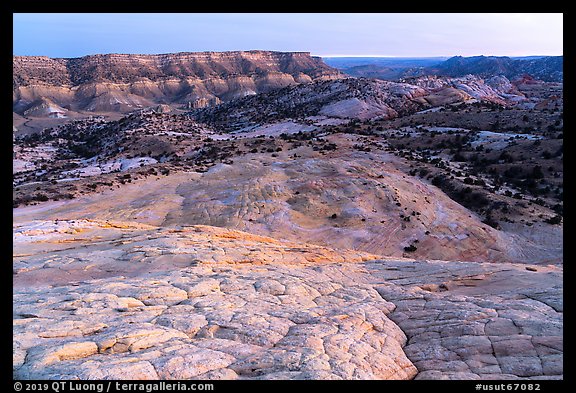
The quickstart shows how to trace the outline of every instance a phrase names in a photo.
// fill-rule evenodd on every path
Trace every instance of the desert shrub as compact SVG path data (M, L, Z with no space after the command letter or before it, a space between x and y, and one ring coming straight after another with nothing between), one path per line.
M35 195L33 199L42 202L44 202L49 200L48 196L42 193L39 193Z
M562 216L559 214L556 215L545 220L545 222L553 225L557 225L561 223L562 221Z
M423 178L427 175L428 175L430 171L427 169L425 168L423 168L419 170L419 175L422 179Z
M482 221L485 224L490 226L498 230L500 229L500 224L489 215Z
M443 175L436 175L432 180L432 184L435 186L440 187L446 183L446 177Z
M520 166L515 165L510 167L504 171L503 176L509 178L516 178L521 177L521 174L523 174L523 168Z

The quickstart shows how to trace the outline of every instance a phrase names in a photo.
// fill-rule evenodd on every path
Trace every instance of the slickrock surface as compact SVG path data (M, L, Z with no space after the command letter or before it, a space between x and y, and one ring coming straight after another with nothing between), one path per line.
M232 230L203 226L161 228L149 225L108 221L44 221L16 222L14 230L14 378L87 379L395 379L562 378L562 268L546 266L384 259L365 253L285 242Z
M276 157L266 155L234 157L234 165L219 163L204 173L184 172L138 180L119 188L106 189L102 192L75 199L19 208L13 212L19 220L54 219L113 219L162 226L201 224L234 229L278 239L306 242L332 248L359 250L375 254L398 257L485 262L525 262L537 264L562 263L562 227L540 224L535 236L498 231L482 222L480 217L447 197L441 190L420 178L407 176L399 167L398 160L391 154L375 149L371 153L355 151L332 152L322 155L304 147L292 150L278 152ZM334 135L325 138L344 148L357 143L355 139ZM417 250L409 254L404 250L412 244L417 244Z
M397 306L391 318L408 335L408 343L403 350L420 372L415 379L562 379L563 369L563 329L562 270L552 266L535 268L516 265L495 265L458 262L397 263L395 268L389 261L386 268L393 271L397 269L396 275L386 274L386 285L376 288L383 297ZM399 285L406 290L398 291Z
M109 221L75 220L36 221L14 226L14 256L13 269L15 287L34 285L62 285L75 281L118 276L136 276L154 271L166 271L208 263L224 263L238 265L285 264L289 263L312 264L343 262L357 262L380 258L375 255L359 251L345 250L334 250L309 244L282 242L270 238L238 231L201 225L186 227L159 228L144 224Z

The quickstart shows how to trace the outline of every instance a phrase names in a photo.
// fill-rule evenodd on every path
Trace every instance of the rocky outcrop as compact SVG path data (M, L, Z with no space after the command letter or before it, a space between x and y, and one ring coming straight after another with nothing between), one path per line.
M427 90L428 93L424 99L432 106L436 106L468 101L474 99L480 101L491 102L503 105L513 104L526 99L522 93L504 76L496 76L485 79L475 75L467 75L460 77L450 78L434 76L425 76L406 79L405 82L418 86Z
M56 104L51 100L46 98L42 98L32 103L28 109L23 112L23 115L29 117L38 117L61 118L65 118L68 111Z
M333 280L330 273L315 272L315 268L338 261L359 262L375 257L357 252L338 252L304 244L286 243L240 232L202 226L165 229L115 222L80 221L32 222L16 229L17 253L26 252L28 256L18 257L16 279L14 339L14 365L16 378L147 379L406 379L415 376L416 370L402 352L405 336L387 317L394 306L380 297L375 289L343 277ZM75 247L91 239L102 239L91 245L88 255ZM48 260L35 252L52 249L55 257ZM67 271L67 279L49 270ZM89 280L100 271L106 279ZM70 241L75 251L60 246Z
M279 241L242 232L204 226L160 227L113 221L58 221L17 222L14 229L13 366L15 379L449 379L561 379L563 375L562 302L562 268L505 264L489 264L380 258L368 254Z
M33 56L14 56L13 61L13 105L16 112L23 112L37 99L48 98L62 106L68 105L75 110L102 111L122 111L163 103L170 103L200 107L246 95L275 89L286 86L321 79L339 78L341 73L306 52L237 51L233 52L206 52L145 55L112 54L87 56L80 58L61 59Z
M473 100L495 103L501 105L512 105L526 99L506 77L493 77L486 80L474 75L468 75L463 77L454 78L430 76L403 79L397 82L362 78L345 78L290 86L277 90L228 102L218 106L192 111L193 116L199 121L213 124L224 130L229 129L234 130L286 119L295 119L318 115L341 119L356 120L392 119L405 116L420 110L443 105L467 102Z
M386 263L388 283L376 288L383 297L397 306L391 318L407 335L408 343L404 348L405 353L420 372L415 379L562 379L563 369L563 331L562 270L550 266L546 267L521 266L504 264L499 266L458 262L408 262ZM380 272L380 266L369 270Z
M201 121L232 129L247 127L289 118L300 118L319 115L342 119L394 118L404 114L413 112L427 105L423 97L428 93L425 89L410 84L359 78L346 78L337 80L320 81L292 86L226 103L217 107L193 112L193 116Z

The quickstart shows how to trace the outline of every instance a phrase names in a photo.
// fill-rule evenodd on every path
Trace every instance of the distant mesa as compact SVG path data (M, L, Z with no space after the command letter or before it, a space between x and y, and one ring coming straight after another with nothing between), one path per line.
M69 106L73 111L108 112L128 112L135 109L162 104L176 104L185 109L198 108L215 105L236 98L268 91L287 86L319 80L339 78L343 75L337 70L325 64L320 58L311 56L308 52L235 51L231 52L204 52L151 55L119 54L92 55L79 58L52 58L37 56L13 56L13 111L21 115L45 117L58 116L64 112L57 108ZM37 102L44 102L44 110L33 109Z

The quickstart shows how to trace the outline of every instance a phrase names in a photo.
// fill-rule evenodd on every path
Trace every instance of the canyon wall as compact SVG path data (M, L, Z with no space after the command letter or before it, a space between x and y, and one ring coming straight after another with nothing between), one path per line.
M116 54L92 55L79 58L57 59L39 56L13 56L13 110L21 114L39 104L45 104L47 99L66 110L101 112L114 111L124 112L157 104L176 104L190 109L216 104L236 98L268 91L287 86L317 80L341 78L340 72L324 64L320 58L311 56L308 52L236 51L232 52L205 52L150 55Z

